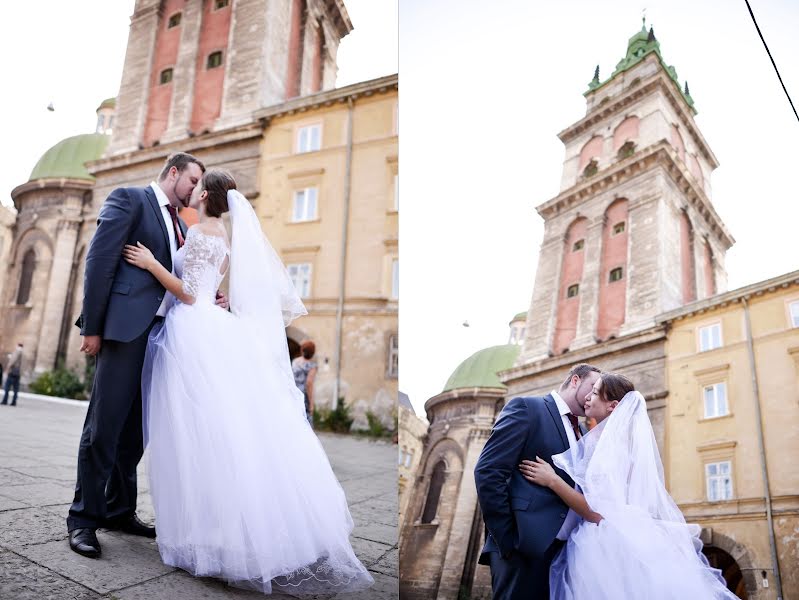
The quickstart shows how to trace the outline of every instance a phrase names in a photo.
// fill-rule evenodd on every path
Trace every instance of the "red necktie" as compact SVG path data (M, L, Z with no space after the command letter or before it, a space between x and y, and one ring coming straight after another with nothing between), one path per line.
M169 212L171 216L177 244L177 249L181 248L184 244L184 239L179 226L177 218L177 209L169 203L166 207Z
M581 433L579 429L578 422L578 418L571 413L569 413L565 416L567 416L570 423L574 432L576 440L579 440L581 437Z

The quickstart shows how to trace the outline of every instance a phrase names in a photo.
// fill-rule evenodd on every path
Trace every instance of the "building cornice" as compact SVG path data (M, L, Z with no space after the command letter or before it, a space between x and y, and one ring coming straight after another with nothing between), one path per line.
M658 315L655 320L661 324L665 324L717 309L726 307L731 304L739 303L743 300L773 292L793 286L799 285L799 269L776 277L697 301L674 310Z
M515 380L566 367L570 367L577 363L590 362L594 358L622 351L629 347L666 340L666 328L660 324L656 326L615 338L583 348L576 349L559 355L521 364L497 373L500 381L506 385ZM522 353L520 359L525 358Z
M468 388L460 388L448 391L434 396L427 400L424 406L426 412L429 414L432 409L438 406L452 401L482 399L491 399L498 400L504 397L507 391L507 388L495 388L472 387Z
M86 163L87 169L92 175L129 167L135 165L164 159L171 154L178 151L193 153L198 153L202 150L216 148L220 146L255 139L260 140L263 134L263 124L256 120L250 123L236 127L192 137L187 137L181 140L124 153L117 154Z
M12 199L16 200L18 196L22 195L31 191L49 189L56 189L60 190L69 189L84 191L92 188L96 182L84 179L62 178L46 178L29 181L14 188L11 192Z
M672 79L662 69L636 86L626 90L616 97L603 104L599 105L582 119L560 132L558 136L564 143L568 143L577 137L596 128L599 124L620 113L637 103L645 96L661 91L677 114L686 130L713 169L718 167L719 163L708 144L696 125L691 114L687 110L685 100L679 94Z
M261 109L254 112L254 118L267 120L278 117L303 112L346 102L351 99L353 101L361 97L367 97L377 94L398 90L398 74L391 75L335 89L295 98L283 103Z
M657 164L661 165L684 194L688 201L707 222L710 228L719 238L727 249L733 245L735 241L702 188L692 176L686 176L687 171L678 161L676 152L668 141L663 140L637 151L631 156L616 162L587 179L582 180L536 208L542 218L549 219L581 203L589 198L613 188L626 181L648 170Z

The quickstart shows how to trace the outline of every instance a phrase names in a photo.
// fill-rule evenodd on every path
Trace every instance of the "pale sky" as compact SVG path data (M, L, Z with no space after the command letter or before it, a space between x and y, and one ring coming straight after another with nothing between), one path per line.
M400 153L403 204L400 219L402 278L400 325L402 345L400 385L421 415L425 401L441 391L449 375L462 360L481 348L508 342L508 320L529 307L544 225L534 208L558 194L564 149L556 134L585 115L584 93L598 63L603 82L625 54L627 41L640 28L643 7L660 43L665 62L675 66L681 83L687 79L698 112L695 121L721 164L711 177L714 205L737 241L725 259L731 289L797 269L796 232L797 183L796 150L799 127L750 18L744 1L661 0L657 1L595 0L554 2L453 0L400 0L400 56L401 90ZM749 0L794 103L799 104L799 3L789 0Z
M116 95L120 84L134 0L82 0L78 3L59 0L27 0L3 3L3 17L0 21L0 56L5 57L3 94L0 98L0 113L3 117L0 151L0 203L12 205L10 193L13 188L27 181L36 162L46 150L65 137L94 132L96 124L95 110L102 100ZM398 72L397 0L346 0L345 4L355 29L341 41L338 56L339 71L336 85L341 86ZM50 113L46 107L52 100L56 110Z

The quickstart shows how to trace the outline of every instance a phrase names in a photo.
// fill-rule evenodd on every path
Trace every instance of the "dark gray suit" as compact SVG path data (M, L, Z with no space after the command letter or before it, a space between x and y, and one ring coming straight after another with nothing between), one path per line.
M523 459L535 460L536 455L551 462L551 456L567 450L569 446L561 415L552 394L544 397L520 397L510 400L500 414L475 468L475 481L480 505L487 530L486 541L478 562L491 565L493 600L549 600L548 576L550 563L562 543L555 538L568 513L568 508L558 496L549 489L527 482L517 468ZM574 482L561 470L555 469L571 486Z
M122 260L122 250L125 244L143 243L168 270L172 268L169 234L154 190L147 188L117 188L107 198L98 215L98 225L86 256L83 309L77 324L83 336L98 335L102 336L102 347L96 358L95 378L79 448L77 480L74 499L67 520L68 529L93 528L127 519L135 512L137 491L136 468L143 454L141 388L141 372L149 332L156 321L156 313L165 295L165 288L149 273ZM185 237L186 225L181 220L180 227Z

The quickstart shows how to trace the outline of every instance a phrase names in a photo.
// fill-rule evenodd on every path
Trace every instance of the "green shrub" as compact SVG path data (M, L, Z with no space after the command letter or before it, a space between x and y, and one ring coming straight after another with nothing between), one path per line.
M390 433L388 429L384 426L380 420L375 414L370 411L367 411L366 415L368 423L368 434L375 437L381 437L385 436Z
M349 408L345 403L343 398L340 398L337 406L334 410L329 412L327 419L325 420L326 428L333 432L342 433L349 433L353 420L350 414Z
M84 385L75 373L61 366L53 371L43 373L34 381L30 385L30 389L35 393L52 396L79 399L86 399L86 395L84 391Z

